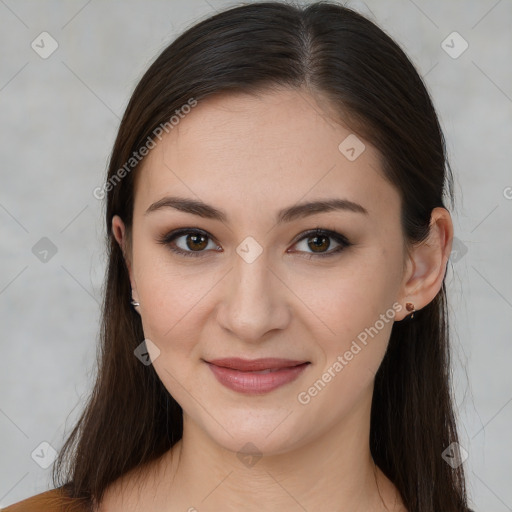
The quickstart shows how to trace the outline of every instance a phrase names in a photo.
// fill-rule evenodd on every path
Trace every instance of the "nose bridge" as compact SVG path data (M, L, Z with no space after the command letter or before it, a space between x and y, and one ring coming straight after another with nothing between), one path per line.
M224 296L221 312L219 318L221 324L239 338L249 341L260 339L267 331L285 327L287 320L287 308L272 271L269 267L267 252L253 237L247 237L236 249L229 285L230 289Z
M257 297L261 299L257 302L262 303L266 300L271 300L269 286L269 275L271 272L269 268L268 251L263 251L262 246L256 247L252 241L247 242L243 242L237 247L234 265L234 277L236 288L236 295L238 295L240 300L253 300Z

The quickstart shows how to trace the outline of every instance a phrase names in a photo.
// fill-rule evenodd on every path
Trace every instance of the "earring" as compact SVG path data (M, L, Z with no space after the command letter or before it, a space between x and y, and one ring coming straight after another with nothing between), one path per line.
M131 304L135 307L140 305L139 302L135 301L133 298L133 289L130 291L132 291L132 295Z
M408 311L411 313L405 317L404 320L411 320L414 318L415 308L414 304L409 302L407 302L405 306L407 311Z

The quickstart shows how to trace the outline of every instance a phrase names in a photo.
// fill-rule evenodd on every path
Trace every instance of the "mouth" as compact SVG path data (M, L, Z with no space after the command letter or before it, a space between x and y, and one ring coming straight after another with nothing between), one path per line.
M236 358L225 358L223 359L217 359L205 362L209 367L218 381L226 387L234 391L247 394L261 394L270 392L295 380L311 363L307 361L272 358L266 358L251 360Z

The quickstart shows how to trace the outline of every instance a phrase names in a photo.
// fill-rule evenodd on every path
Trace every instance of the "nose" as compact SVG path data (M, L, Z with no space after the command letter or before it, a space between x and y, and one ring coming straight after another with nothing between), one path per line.
M249 263L237 254L234 255L234 264L225 281L222 290L222 296L218 307L217 318L220 325L238 339L248 342L257 342L262 340L269 331L285 329L290 321L290 306L288 299L289 289L283 284L283 280L269 265L265 251L255 260Z

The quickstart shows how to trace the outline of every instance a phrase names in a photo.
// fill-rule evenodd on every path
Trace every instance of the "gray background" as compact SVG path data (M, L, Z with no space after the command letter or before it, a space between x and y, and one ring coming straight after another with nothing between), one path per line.
M43 470L30 456L45 440L58 450L78 415L92 383L105 261L103 242L103 205L91 195L94 188L101 184L119 121L133 88L152 59L181 31L217 10L235 4L230 1L203 0L157 1L28 1L0 0L0 179L0 324L2 328L0 370L0 508L49 488L51 467ZM512 198L512 144L512 4L510 0L452 1L370 0L347 3L375 21L402 45L425 78L441 118L456 179L457 202L454 217L458 249L449 268L448 283L451 302L454 352L454 383L460 420L461 445L470 453L465 463L471 500L476 511L512 511L512 436L511 333L512 321ZM30 45L45 30L59 43L56 51L44 60ZM49 238L58 250L41 261L32 250L42 237ZM446 37L456 30L470 46L457 59L447 53L463 50L463 40Z

